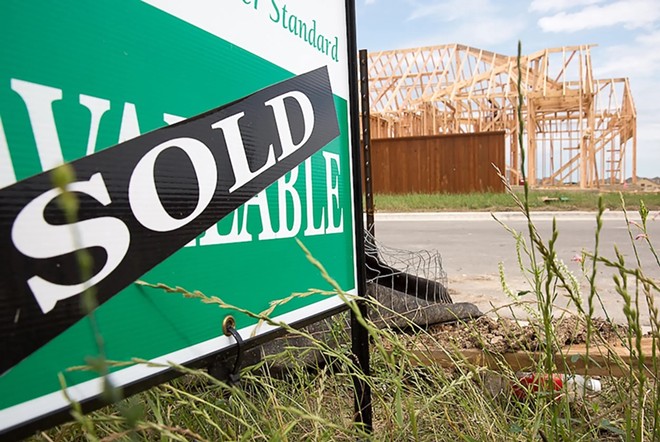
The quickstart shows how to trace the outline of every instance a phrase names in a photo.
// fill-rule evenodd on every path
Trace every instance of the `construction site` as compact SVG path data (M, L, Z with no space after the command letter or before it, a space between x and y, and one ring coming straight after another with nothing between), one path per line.
M531 186L571 186L583 189L622 185L629 176L635 182L637 173L636 112L628 78L594 78L590 51L593 45L551 48L520 56L509 56L458 44L374 52L369 54L370 137L374 139L502 132L505 139L505 176L513 185L523 182L521 148L525 152L524 175Z

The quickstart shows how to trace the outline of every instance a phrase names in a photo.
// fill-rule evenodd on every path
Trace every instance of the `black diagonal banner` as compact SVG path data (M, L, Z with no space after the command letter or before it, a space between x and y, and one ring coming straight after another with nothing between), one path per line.
M99 303L103 303L285 174L339 135L338 123L327 68L321 68L269 87L237 101L174 125L160 129L73 162L76 178L68 187L78 198L80 206L76 223L68 224L56 203L61 192L53 186L51 173L45 172L0 190L0 374L5 372L83 317L79 296L87 286L95 287ZM86 249L92 254L94 266L87 281L83 281L74 255L78 249Z

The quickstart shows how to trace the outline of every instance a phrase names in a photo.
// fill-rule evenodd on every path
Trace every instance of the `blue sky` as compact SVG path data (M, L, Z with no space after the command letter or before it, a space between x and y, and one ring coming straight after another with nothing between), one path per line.
M638 115L638 176L660 176L660 0L356 0L357 8L358 46L370 51L458 43L509 55L515 55L518 40L522 41L523 53L530 53L540 49L568 45L596 44L591 53L595 78L629 77Z

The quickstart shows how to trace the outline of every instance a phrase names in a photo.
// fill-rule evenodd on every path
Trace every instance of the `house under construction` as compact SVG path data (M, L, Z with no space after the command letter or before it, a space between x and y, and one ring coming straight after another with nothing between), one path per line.
M519 141L520 115L524 124L523 135L526 157L526 175L531 185L551 186L576 184L583 188L597 187L604 184L622 184L628 172L636 179L636 111L627 78L593 79L590 45L546 49L520 57L520 69L517 56L507 56L458 44L369 53L369 85L372 138L381 138L495 131L505 131L507 135L507 176L513 184L522 179ZM519 108L519 79L522 103Z

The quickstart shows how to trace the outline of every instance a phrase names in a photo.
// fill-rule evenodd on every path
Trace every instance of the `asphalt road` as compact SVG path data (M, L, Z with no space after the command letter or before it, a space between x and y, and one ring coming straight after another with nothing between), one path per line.
M455 302L465 301L475 303L484 312L506 316L528 316L522 308L508 308L513 300L504 293L499 274L499 264L503 265L506 282L514 293L529 291L531 287L518 263L515 237L487 213L464 214L441 213L437 214L376 214L376 238L382 245L411 251L436 250L441 256L443 269L447 274L449 290ZM583 250L594 251L596 224L595 213L567 213L545 214L534 214L535 225L547 244L552 232L552 216L556 217L558 235L555 247L556 255L578 279L586 305L589 285L575 257L580 256ZM643 238L632 240L625 219L619 213L605 213L599 246L599 254L615 260L614 248L618 247L630 269L637 266L632 243L637 247L642 268L647 276L660 283L660 267ZM613 276L614 271L599 264L596 285L605 310L598 305L595 316L605 317L605 313L617 322L625 322L622 297L616 292ZM497 215L504 224L522 234L528 245L527 223L517 215L502 213ZM660 252L660 214L652 213L647 224L649 236ZM554 304L560 309L575 310L561 289ZM641 314L643 326L649 326L648 310L642 298ZM634 239L641 231L632 224L631 231ZM535 295L527 294L521 298L530 302L535 300ZM523 255L524 267L529 268L530 258ZM634 280L629 280L630 292L634 297ZM630 214L630 220L639 222L638 214ZM660 295L655 292L656 305L660 306Z

